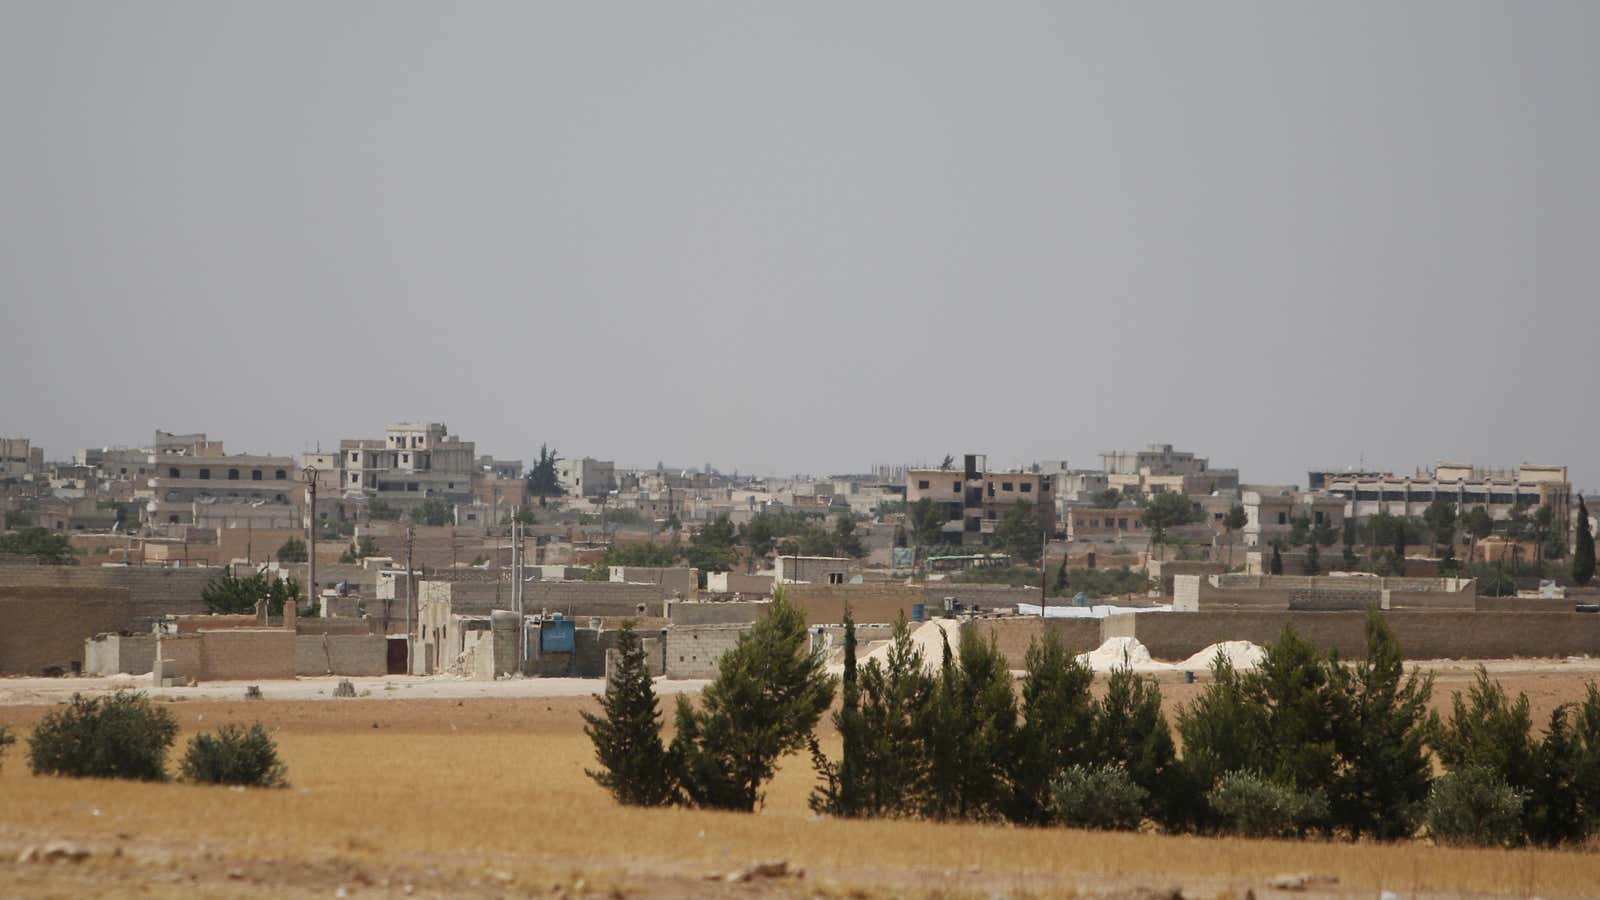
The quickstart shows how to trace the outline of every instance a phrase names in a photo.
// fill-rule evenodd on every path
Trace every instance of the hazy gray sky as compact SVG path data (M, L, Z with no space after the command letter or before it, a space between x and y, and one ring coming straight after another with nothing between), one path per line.
M849 470L977 450L999 463L1058 457L1098 466L1097 450L1166 440L1240 467L1247 481L1303 481L1307 467L1371 464L1407 471L1441 457L1488 463L1567 462L1580 486L1599 488L1596 328L1600 323L1600 3L884 3L71 3L0 3L0 359L0 433L31 436L57 458L80 446L144 443L154 428L207 431L234 451L287 452L380 432L389 420L444 420L487 453L528 457L542 440L566 454L766 472Z

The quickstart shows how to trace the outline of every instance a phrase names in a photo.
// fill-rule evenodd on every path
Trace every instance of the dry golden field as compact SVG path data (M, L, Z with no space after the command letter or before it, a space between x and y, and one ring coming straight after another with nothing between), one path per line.
M620 808L582 774L590 753L578 713L594 703L586 698L464 700L224 701L170 703L188 735L230 721L262 720L274 731L289 769L291 789L267 791L36 778L27 771L25 745L14 747L0 773L0 896L496 896L553 895L716 897L769 893L839 897L944 896L1156 896L1180 887L1185 896L1274 896L1268 882L1286 872L1324 876L1309 894L1432 896L1478 894L1577 896L1600 894L1600 852L1458 851L1416 844L1388 846L1311 842L1269 842L923 823L816 820L805 808L812 778L807 760L795 756L771 787L766 808L757 815ZM1553 704L1581 695L1583 680L1553 672L1505 678L1508 687L1528 691L1541 721ZM727 884L705 878L773 858L804 869L804 875ZM20 852L64 839L92 852L82 863L18 862ZM22 735L49 707L0 707L0 719ZM1169 705L1187 699L1199 686L1166 684ZM1466 681L1463 673L1442 679L1439 701Z

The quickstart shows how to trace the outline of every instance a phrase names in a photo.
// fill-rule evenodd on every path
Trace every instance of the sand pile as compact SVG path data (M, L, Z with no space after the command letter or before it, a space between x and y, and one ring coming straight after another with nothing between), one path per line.
M1169 671L1175 667L1170 664L1153 660L1147 648L1134 637L1116 637L1107 640L1096 650L1079 655L1078 659L1097 673L1106 673L1118 668L1131 667L1134 671L1145 672Z
M1196 672L1209 671L1212 662L1220 651L1236 670L1247 670L1257 668L1265 654L1264 649L1248 641L1225 641L1208 646L1182 662L1176 664L1176 668Z
M942 663L943 645L941 634L947 632L952 652L957 652L960 635L960 623L953 619L936 619L914 627L911 636L912 645L922 653L925 671L937 672ZM866 652L858 652L857 665L862 667L870 660L878 660L880 666L888 666L888 657L893 644L892 640L872 643ZM836 649L838 664L828 666L831 673L838 674L843 671L842 642Z

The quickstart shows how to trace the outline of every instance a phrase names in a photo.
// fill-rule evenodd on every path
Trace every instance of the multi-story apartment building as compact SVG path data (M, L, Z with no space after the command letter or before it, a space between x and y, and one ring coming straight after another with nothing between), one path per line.
M1236 490L1239 485L1238 469L1214 469L1209 466L1209 460L1186 451L1174 451L1172 444L1152 444L1141 450L1106 451L1101 453L1108 486L1124 491L1146 494L1173 492L1189 495L1201 495L1226 490Z
M296 478L294 462L291 456L225 454L223 442L207 440L204 434L178 436L157 431L153 450L146 455L145 466L151 474L134 494L146 501L146 521L156 524L180 524L215 527L236 523L262 526L293 522L302 503L303 487ZM187 445L181 439L193 439Z
M1287 491L1276 493L1248 490L1242 493L1242 505L1246 514L1246 524L1242 530L1244 545L1248 547L1265 547L1282 538L1287 538L1294 527L1295 520L1303 518L1313 527L1329 526L1342 535L1345 516L1345 503L1340 499L1308 491Z
M481 477L474 443L450 434L444 423L399 423L388 426L382 439L342 439L334 467L340 494L348 499L380 500L399 509L411 508L430 498L441 498L453 504L471 503L475 479ZM318 461L328 458L318 453Z
M977 543L985 533L992 533L995 522L1006 508L1023 501L1036 504L1042 511L1044 529L1053 532L1055 527L1055 506L1052 494L1053 477L1047 473L1019 471L989 472L985 454L966 454L961 468L908 468L905 477L907 503L912 505L928 498L941 509L945 522L943 530L948 534L961 536L962 543Z
M597 497L619 489L615 462L583 457L575 459L562 459L557 462L557 472L558 482L569 497Z
M30 474L41 474L44 470L43 448L32 447L29 438L0 438L0 478L19 479Z
M1419 516L1436 498L1447 500L1463 512L1482 505L1494 520L1507 519L1514 507L1550 507L1554 521L1565 523L1570 517L1572 489L1566 466L1523 464L1513 469L1490 469L1458 463L1440 463L1430 472L1424 471L1411 476L1369 473L1325 474L1325 495L1343 500L1345 515L1363 521L1380 512L1409 517Z

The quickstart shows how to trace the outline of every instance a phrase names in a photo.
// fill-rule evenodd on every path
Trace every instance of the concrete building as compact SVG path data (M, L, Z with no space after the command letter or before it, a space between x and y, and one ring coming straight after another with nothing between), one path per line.
M943 529L949 535L960 535L962 543L978 543L983 535L993 532L995 522L1007 508L1021 502L1032 502L1042 510L1044 529L1053 531L1055 526L1055 504L1052 491L1053 477L1042 472L988 472L986 455L966 454L961 469L910 468L906 473L906 503L913 504L928 498L941 509L945 522Z
M19 479L29 475L44 473L43 449L31 446L30 438L0 438L0 479Z
M1105 451L1101 453L1109 487L1132 493L1151 494L1163 492L1174 492L1190 495L1198 495L1239 488L1238 469L1214 469L1209 466L1209 460L1187 451L1176 451L1171 444L1152 444L1140 450Z
M293 457L243 454L226 456L222 441L207 441L205 434L179 435L156 431L153 450L146 456L146 467L152 472L134 495L145 501L145 520L152 524L193 525L205 522L201 527L222 527L234 522L258 527L282 527L268 523L292 522L302 504L303 486L296 481ZM220 504L222 513L213 515L210 508Z
M1490 469L1458 463L1441 463L1433 470L1402 477L1361 472L1325 476L1325 495L1343 501L1346 516L1363 521L1380 512L1409 517L1419 517L1437 497L1454 504L1460 513L1482 505L1494 520L1506 520L1514 507L1550 507L1555 522L1567 522L1571 516L1571 489L1566 466L1523 464L1513 469Z
M561 460L557 462L557 477L562 488L570 497L592 497L604 495L618 489L615 463L586 457Z
M793 556L778 555L775 560L775 578L779 584L800 583L843 584L849 580L849 570L852 560L839 557Z
M408 510L431 498L440 498L452 504L471 503L476 480L482 477L474 443L450 434L445 423L399 423L388 426L382 439L342 439L333 471L337 472L338 496L357 501L381 501L397 509Z
M1242 531L1244 545L1252 548L1270 546L1275 540L1287 538L1297 519L1304 518L1311 527L1326 526L1342 536L1346 506L1343 500L1308 491L1271 494L1247 489L1242 496L1247 522Z
M1074 507L1067 510L1066 525L1066 536L1068 541L1112 541L1132 537L1143 539L1147 536L1143 525L1141 509L1133 508L1119 508L1113 509L1086 507Z

